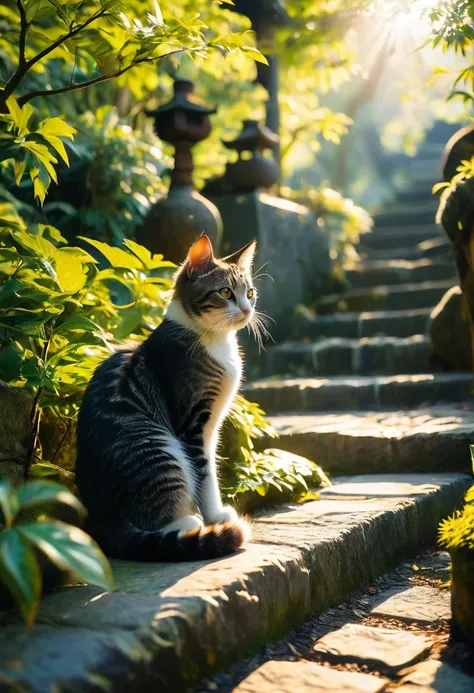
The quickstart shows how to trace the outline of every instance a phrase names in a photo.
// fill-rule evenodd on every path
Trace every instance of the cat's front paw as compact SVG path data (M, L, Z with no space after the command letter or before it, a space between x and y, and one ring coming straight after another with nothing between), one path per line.
M224 506L221 511L214 516L212 520L212 524L236 523L239 519L236 511L233 507L229 506Z

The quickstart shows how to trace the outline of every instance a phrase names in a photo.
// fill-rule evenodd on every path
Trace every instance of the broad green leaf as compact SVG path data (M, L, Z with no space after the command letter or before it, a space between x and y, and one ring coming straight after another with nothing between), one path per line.
M139 325L142 319L141 311L136 306L120 311L121 320L119 325L115 331L115 337L120 340L126 338L135 331L135 330Z
M4 584L16 601L24 618L28 625L33 624L40 598L42 581L40 569L33 549L14 527L0 533L0 580Z
M11 525L18 508L18 504L16 490L5 481L0 480L0 509L3 515L2 524L5 524L7 527Z
M111 246L103 242L83 237L78 238L88 243L100 251L103 256L108 260L111 266L115 268L134 269L143 269L141 261L131 253L116 247Z
M26 166L26 162L24 160L22 161L14 161L14 174L16 185L19 185L21 181L25 171Z
M22 361L22 353L15 345L10 344L0 349L0 379L1 379L8 383L14 381L21 375Z
M85 510L80 501L68 490L62 485L51 482L39 481L30 481L20 488L17 493L20 511L26 508L34 508L53 503L67 505L75 510L80 514L84 514Z
M41 551L57 566L62 570L70 572L76 579L100 586L106 589L113 589L113 579L109 563L100 549L90 536L80 529L58 521L46 521L18 525L18 530L21 535Z
M55 331L59 333L78 330L83 331L102 332L101 327L84 315L77 314L68 316L57 326Z
M59 117L53 117L42 121L38 127L37 132L46 137L52 136L57 137L65 137L72 140L77 130Z
M29 476L34 479L41 479L58 475L58 466L45 462L39 462L34 464L30 467Z
M87 280L87 275L83 263L78 255L68 252L68 248L59 248L55 254L54 261L59 284L62 291L73 294L78 292L85 284Z

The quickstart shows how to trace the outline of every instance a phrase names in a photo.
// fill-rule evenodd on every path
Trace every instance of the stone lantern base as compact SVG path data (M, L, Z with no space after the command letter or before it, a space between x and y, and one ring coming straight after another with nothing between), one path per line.
M141 236L150 251L163 254L165 259L179 264L183 262L192 243L204 232L208 235L217 254L219 253L222 234L222 221L216 206L197 192L192 186L177 186L172 187L167 198L161 200L152 207L145 220Z

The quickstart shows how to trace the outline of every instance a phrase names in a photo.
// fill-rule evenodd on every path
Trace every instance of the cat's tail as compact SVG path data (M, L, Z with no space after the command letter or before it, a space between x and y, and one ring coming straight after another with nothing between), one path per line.
M85 529L96 539L107 556L112 557L139 561L174 562L213 559L234 553L250 538L250 530L248 524L240 518L238 520L199 528L184 532L173 531L165 532L159 530L153 531L147 531L132 527L113 528L87 521Z

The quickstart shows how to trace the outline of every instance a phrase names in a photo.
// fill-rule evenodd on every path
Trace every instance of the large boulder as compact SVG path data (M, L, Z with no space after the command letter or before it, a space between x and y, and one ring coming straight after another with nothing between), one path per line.
M30 418L32 406L32 397L24 389L12 387L0 380L0 480L6 480L15 485L21 482L24 478L28 456L31 450L32 440L32 431Z
M458 285L448 290L441 300L433 310L430 316L429 331L432 344L433 361L447 370L472 371L472 354L470 334L469 316L468 311L462 291Z

